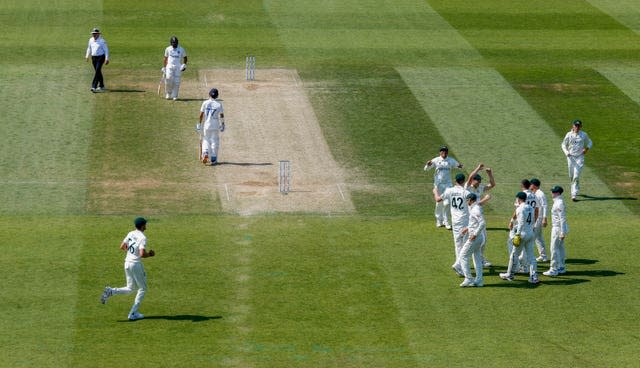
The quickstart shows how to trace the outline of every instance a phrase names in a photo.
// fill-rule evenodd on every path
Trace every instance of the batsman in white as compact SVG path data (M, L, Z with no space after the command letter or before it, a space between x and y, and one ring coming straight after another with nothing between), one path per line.
M101 299L101 303L105 304L108 298L117 294L129 294L135 289L137 289L136 297L128 315L128 319L132 321L144 318L144 315L138 312L138 310L147 290L146 275L141 258L154 257L155 253L153 250L146 251L146 245L147 239L144 233L146 226L147 220L141 217L134 219L135 230L129 232L120 245L120 249L126 252L124 267L127 286L118 288L105 287Z
M181 73L186 70L188 60L186 51L179 45L179 41L175 35L170 38L170 46L167 47L164 52L164 58L162 71L165 76L165 98L168 99L177 100L181 81Z
M219 94L218 89L212 88L209 92L209 98L201 105L199 117L199 122L196 127L197 130L204 129L204 133L202 139L202 155L201 160L203 164L209 163L214 166L217 162L220 139L219 132L225 131L224 112L222 103L217 100Z
M448 147L443 146L440 147L439 156L432 159L427 162L424 167L424 171L430 170L431 168L435 168L434 181L434 191L440 193L444 193L446 189L453 186L451 179L451 169L456 167L461 168L464 166L454 159L448 156ZM448 202L442 202L436 201L435 212L436 222L436 226L440 227L444 226L450 230L451 226L449 222L447 212Z
M551 190L553 201L551 212L552 224L550 246L551 259L550 268L548 271L543 272L544 275L553 277L562 274L566 273L565 262L565 256L566 258L564 239L569 230L566 215L565 203L562 196L563 188L559 186L554 186Z
M486 231L486 223L484 219L482 206L478 202L478 198L475 193L470 193L466 195L467 204L469 211L469 220L468 227L462 230L467 234L467 239L460 252L460 263L465 279L460 285L462 287L483 287L483 260L481 247L484 242ZM470 269L470 261L472 257L476 274L473 279Z
M513 281L515 271L518 267L520 254L524 253L529 265L529 283L535 284L539 283L537 272L537 264L534 252L534 236L533 227L535 223L534 212L533 207L526 203L527 198L527 194L519 191L516 195L516 201L519 205L516 209L516 215L515 226L512 218L508 228L514 229L515 237L520 239L520 244L513 243L509 257L508 269L506 273L500 273L499 275L503 280Z
M478 204L482 205L491 199L491 195L487 194L483 196L484 192L493 189L496 184L493 176L493 172L491 168L485 168L484 164L481 163L470 173L469 178L465 184L465 189L476 195ZM482 243L480 247L482 255L482 259L483 267L492 267L492 263L485 258L485 251L487 239L486 229L483 229L484 235L483 233ZM489 178L489 183L485 185L481 183L482 179L481 175L478 173L484 168Z
M584 155L591 149L593 144L586 132L582 131L582 124L581 120L574 120L572 124L572 129L565 136L561 145L563 151L567 158L569 177L571 181L571 198L575 203L577 200L577 196L580 190L579 181L584 164Z
M538 213L535 226L534 225L535 242L539 255L537 259L538 262L547 262L548 260L546 249L546 243L544 239L543 228L548 225L547 216L548 208L546 196L540 188L541 184L540 180L536 178L532 178L530 181L530 189L536 198L536 206L538 209Z
M450 208L452 223L452 230L454 242L455 261L451 268L460 276L464 276L460 263L460 252L466 240L466 234L463 230L468 227L469 219L469 210L466 204L466 197L469 193L464 187L465 179L465 175L459 172L455 179L457 185L447 188L441 196L436 187L433 190L436 202L448 201L450 204Z

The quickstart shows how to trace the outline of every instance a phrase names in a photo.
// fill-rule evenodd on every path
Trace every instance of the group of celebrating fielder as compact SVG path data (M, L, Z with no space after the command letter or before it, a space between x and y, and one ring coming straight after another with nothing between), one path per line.
M451 180L451 170L455 168L461 169L463 165L448 155L448 147L442 145L438 156L428 161L424 167L425 171L435 169L433 194L436 202L435 210L436 226L452 230L454 243L455 261L451 267L459 276L464 277L460 287L480 287L484 286L483 267L493 266L484 256L487 235L483 209L483 205L491 199L491 194L484 194L496 186L492 170L481 163L472 171L467 179L463 173L457 173L454 185ZM508 263L507 271L498 275L504 280L513 281L516 273L529 274L528 283L539 284L537 263L550 261L550 268L542 275L553 277L566 273L565 261L566 257L564 240L568 230L565 203L562 195L565 189L557 185L551 188L553 202L550 212L538 178L522 179L520 189L515 196L514 209L508 225L509 233L507 241ZM592 142L586 133L581 130L583 123L579 120L575 120L562 142L561 147L567 158L571 188L571 198L575 203L579 194L579 179L584 163L584 155L592 148ZM546 252L546 246L542 229L547 226L547 219L550 214L551 220L550 258ZM489 183L484 185L480 173L484 169L489 179ZM471 271L471 261L474 265L475 278ZM534 245L537 249L539 256L535 255ZM451 222L446 213L450 212Z

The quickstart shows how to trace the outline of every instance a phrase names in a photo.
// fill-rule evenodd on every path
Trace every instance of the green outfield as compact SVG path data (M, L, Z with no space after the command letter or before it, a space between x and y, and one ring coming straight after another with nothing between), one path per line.
M153 1L6 0L0 3L0 184L0 278L0 367L429 367L502 366L635 367L640 357L639 286L636 239L640 220L640 5L630 0L505 1L419 0L187 1L179 4ZM245 54L256 54L258 78L262 68L297 70L332 155L348 174L344 187L354 202L355 213L277 213L243 216L223 211L222 198L202 182L215 179L215 168L207 171L194 159L193 126L206 91L173 103L156 95L164 49L174 33L189 53L189 66L182 83L197 85L199 69L243 69ZM506 269L506 226L520 178L539 177L548 196L551 185L569 186L560 141L578 117L595 144L587 159L579 203L568 202L568 273L531 287L522 276L509 284L496 275ZM488 223L488 258L496 265L487 271L484 288L462 289L450 266L453 260L451 233L433 226L432 173L421 170L444 143L468 174L479 161L493 168L498 185L485 211ZM128 323L126 316L134 296L118 296L103 305L98 302L104 285L120 286L124 281L119 244L137 215L148 217L148 241L158 256L144 261L150 285L141 309L146 319ZM83 57L91 28L98 26L111 48L111 62L104 70L108 93L91 94L92 69ZM234 113L228 110L229 129L233 129Z

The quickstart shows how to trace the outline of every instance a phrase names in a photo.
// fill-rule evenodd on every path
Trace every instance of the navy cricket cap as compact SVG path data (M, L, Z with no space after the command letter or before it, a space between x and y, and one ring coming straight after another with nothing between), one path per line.
M467 193L466 199L468 200L477 201L477 195L474 193L469 193L468 195Z
M475 174L472 178L474 180L481 181L482 179L482 178L479 174Z
M521 200L525 201L527 197L526 193L522 192L518 192L516 195L516 199L517 198Z
M459 183L463 182L465 179L465 175L461 173L460 173L455 176L455 181Z
M531 184L534 185L539 188L541 184L540 180L536 178L532 178L530 181Z
M557 185L551 188L551 190L552 193L557 193L562 194L563 192L563 188L560 186Z
M134 224L136 228L140 228L141 227L147 223L147 220L145 218L141 217L137 217L134 221Z

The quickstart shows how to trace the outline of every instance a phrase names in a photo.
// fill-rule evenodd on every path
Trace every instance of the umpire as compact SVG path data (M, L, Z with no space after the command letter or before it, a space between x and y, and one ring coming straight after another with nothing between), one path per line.
M104 82L102 72L102 65L109 65L109 52L107 44L100 31L98 28L94 28L91 33L92 37L89 39L85 57L86 61L88 61L91 55L92 64L95 70L95 74L92 83L91 92L101 92L105 90Z

